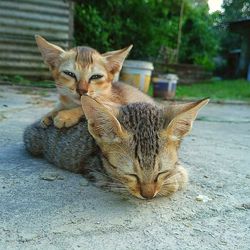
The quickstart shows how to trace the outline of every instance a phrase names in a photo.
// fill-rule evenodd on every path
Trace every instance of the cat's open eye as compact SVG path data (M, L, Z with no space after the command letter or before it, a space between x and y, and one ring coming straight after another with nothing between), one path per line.
M99 79L103 77L104 76L99 74L95 74L91 76L89 80L89 81L94 80L95 80Z
M72 72L68 71L63 71L63 73L75 79L76 79L76 75Z

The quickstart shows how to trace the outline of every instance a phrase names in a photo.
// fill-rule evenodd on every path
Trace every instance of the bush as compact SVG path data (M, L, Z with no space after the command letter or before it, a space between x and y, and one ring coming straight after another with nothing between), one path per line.
M142 59L149 59L156 58L162 45L175 49L177 45L177 39L181 4L182 0L104 0L100 1L96 0L86 0L82 3L77 3L75 10L75 39L77 45L88 45L102 52L110 50L123 48L131 44L135 45L129 58ZM213 33L211 18L208 13L208 7L206 3L200 4L201 0L197 1L193 0L184 0L183 30L182 41L180 49L180 56L179 61L183 63L197 63L204 66L209 69L213 67L212 59L217 49L216 38Z

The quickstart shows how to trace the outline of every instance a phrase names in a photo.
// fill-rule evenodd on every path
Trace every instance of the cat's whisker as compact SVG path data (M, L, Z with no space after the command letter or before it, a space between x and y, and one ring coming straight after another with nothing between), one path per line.
M178 182L177 177L177 175L181 175L179 173L175 173L175 174L169 176L164 180L163 184L169 184Z
M117 182L122 184L122 182L117 178L115 178L115 177L104 173L97 170L95 170L91 169L90 171L101 175L102 176L106 177L107 179L111 179L117 181Z
M100 186L106 189L108 189L112 191L122 193L127 194L128 192L127 188L125 186L121 186L121 184L120 183L108 182L102 182L98 183L98 186Z
M174 184L178 183L177 179L175 179L175 180L163 182L163 184L161 185L165 186Z
M160 191L157 195L162 196L167 196L173 193L173 191L168 190L164 189Z

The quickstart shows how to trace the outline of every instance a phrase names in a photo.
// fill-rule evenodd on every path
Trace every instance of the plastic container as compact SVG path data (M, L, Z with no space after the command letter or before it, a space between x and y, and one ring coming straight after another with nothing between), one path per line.
M166 99L171 99L175 96L176 88L178 80L178 76L174 74L165 74L167 75L162 75L158 77L153 78L154 93L154 97L160 97Z
M151 62L132 60L125 60L121 73L121 80L136 87L142 91L146 93L148 93L151 77L152 72L154 68L152 63Z

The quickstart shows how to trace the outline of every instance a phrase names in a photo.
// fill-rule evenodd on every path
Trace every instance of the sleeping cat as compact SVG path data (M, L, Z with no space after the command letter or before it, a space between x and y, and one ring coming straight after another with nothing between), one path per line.
M138 102L143 102L154 103L152 99L135 88L131 86L121 83L112 83L115 75L121 70L123 62L131 49L132 45L123 49L102 54L91 48L87 47L77 47L67 51L53 44L48 42L40 36L36 36L36 41L45 63L50 67L51 72L56 84L57 89L59 93L59 103L53 110L43 117L41 122L44 127L48 126L53 122L57 128L70 127L78 123L83 114L80 102L80 98L82 94L86 94L98 100L109 107L112 106L117 106L129 103Z
M44 154L45 158L59 167L67 169L71 171L78 172L90 171L100 185L106 184L112 189L128 192L137 197L143 199L148 199L157 196L167 196L183 188L188 179L186 170L182 167L178 161L178 151L181 141L190 131L199 110L208 103L208 99L186 104L169 106L164 108L160 108L154 105L147 103L135 103L122 106L119 108L108 109L102 104L88 96L82 96L81 100L83 109L88 122L88 127L85 119L72 128L64 129L57 129L53 126L43 129L37 124L31 126L27 128L24 134L24 140L26 149L34 155Z

